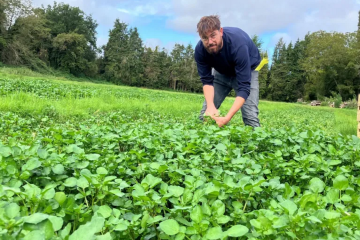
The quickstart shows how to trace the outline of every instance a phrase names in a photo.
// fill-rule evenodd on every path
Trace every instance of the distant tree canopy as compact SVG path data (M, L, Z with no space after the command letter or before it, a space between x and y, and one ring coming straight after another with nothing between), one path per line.
M176 44L170 53L157 47L153 49L144 45L136 27L131 29L127 24L116 19L113 26L109 31L109 41L103 46L97 46L97 22L92 17L85 14L81 9L62 3L57 3L39 8L32 8L30 0L0 0L0 61L6 64L26 66L37 71L50 71L56 69L69 73L75 76L102 78L110 82L132 86L195 92L202 92L202 86L194 59L194 49L192 45ZM277 43L273 52L270 67L267 63L259 73L260 98L278 101L295 102L299 97L308 100L320 99L331 96L335 93L339 94L345 100L350 99L360 92L360 12L358 30L352 33L344 33L319 31L307 34L303 40L298 39L295 43L285 43L281 38ZM262 48L263 44L259 36L255 34L252 38L259 49L263 58L269 56L268 52Z

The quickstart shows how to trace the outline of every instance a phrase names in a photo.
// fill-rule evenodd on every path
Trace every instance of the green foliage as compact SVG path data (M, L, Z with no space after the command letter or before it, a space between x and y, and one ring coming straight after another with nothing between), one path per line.
M79 8L63 3L56 3L33 10L29 0L0 0L0 62L17 66L21 65L40 72L47 72L62 71L66 74L78 77L102 78L112 83L139 87L163 89L171 89L175 91L202 92L202 85L198 75L193 55L194 50L192 45L175 44L174 48L169 52L158 47L151 49L144 45L136 27L130 29L127 24L118 19L114 23L113 29L109 30L109 41L99 49L96 45L97 37L96 29L98 25L91 15L87 15ZM307 100L318 100L331 97L331 92L338 92L343 99L349 99L360 92L360 31L349 33L343 33L318 31L306 34L303 40L286 43L281 38L275 47L271 66L265 65L259 73L260 98L277 101L295 102L300 98ZM262 58L268 57L268 52L262 47L263 43L259 35L253 35L252 40L259 49ZM234 96L236 92L232 91L229 95Z
M358 238L359 212L358 208L359 194L358 178L360 145L359 138L348 136L329 136L312 124L297 123L289 127L272 127L253 129L234 123L222 129L212 124L206 125L193 121L178 121L171 117L165 118L156 114L144 114L138 119L116 112L89 117L80 121L59 122L49 117L23 117L13 113L1 112L0 139L0 217L1 237L5 239L19 238L28 239L44 238L71 239L162 239L223 239L229 237L245 239L286 239L290 236L300 239Z
M94 77L97 73L97 67L95 61L98 50L96 44L96 33L97 23L91 16L87 16L83 11L76 7L72 7L67 4L62 3L58 4L55 2L53 6L48 5L46 8L38 9L38 11L43 13L43 15L46 20L46 25L52 40L47 42L48 61L52 67L68 72L76 76L85 76Z
M96 66L94 62L91 62L86 59L86 50L88 47L87 42L84 35L82 35L75 33L64 33L57 35L53 40L53 48L52 52L55 56L53 60L60 69L64 71L68 71L75 76L85 72L87 76L94 76L97 72Z
M355 47L356 39L356 33L348 33L344 34L335 32L329 33L323 31L319 31L308 35L309 43L306 50L307 57L303 59L302 64L309 77L309 81L306 83L305 88L307 95L320 96L331 96L331 92L334 91L339 92L342 98L347 99L351 98L353 94L359 92L360 79L354 62L356 53ZM318 56L315 58L312 56Z

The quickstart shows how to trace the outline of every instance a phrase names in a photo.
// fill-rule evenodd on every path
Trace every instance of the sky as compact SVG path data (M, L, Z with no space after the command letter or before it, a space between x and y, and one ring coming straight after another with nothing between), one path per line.
M239 27L251 36L258 35L263 42L262 50L267 50L271 56L275 45L281 37L287 43L294 42L298 39L303 39L306 33L320 30L342 32L352 32L357 30L358 18L358 13L360 9L360 0L260 0L256 1L250 0L223 0L219 1L201 0L65 0L59 1L81 9L88 15L92 15L99 25L97 29L97 39L98 47L107 43L109 31L117 18L122 22L126 23L133 28L137 28L145 46L153 48L157 45L170 51L176 43L195 46L200 39L196 30L196 26L201 17L215 14L219 16L222 26ZM50 0L32 0L33 6L37 7L42 6L52 5L54 1Z

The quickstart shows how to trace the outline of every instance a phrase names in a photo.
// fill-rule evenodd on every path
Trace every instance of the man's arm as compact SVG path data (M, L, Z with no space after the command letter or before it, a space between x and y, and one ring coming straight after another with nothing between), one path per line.
M241 108L250 94L251 76L251 66L250 62L248 49L245 44L238 49L234 58L235 60L235 67L236 77L238 85L238 89L234 89L236 93L236 98L231 108L225 117L217 117L213 118L217 123L220 127L228 123L232 118Z
M214 103L214 92L213 81L214 77L211 73L211 66L210 66L204 62L203 55L198 51L200 50L195 49L195 60L197 64L198 73L202 82L203 86L203 91L205 99L207 104L207 108L205 112L205 114L207 114L211 116L216 115L218 115L218 111L215 106Z
M248 48L246 45L242 45L237 51L235 57L235 68L236 78L238 85L238 89L234 89L236 93L236 99L234 103L228 113L226 117L230 120L234 115L243 105L250 94L251 78L251 67Z

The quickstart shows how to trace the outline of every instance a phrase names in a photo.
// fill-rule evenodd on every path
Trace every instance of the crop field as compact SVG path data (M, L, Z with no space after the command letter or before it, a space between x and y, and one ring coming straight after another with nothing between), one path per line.
M172 239L180 240L221 239L360 239L360 140L356 136L356 110L311 107L295 104L261 101L259 106L261 127L254 130L244 126L239 112L226 127L220 128L213 122L202 123L197 119L203 100L202 94L179 93L84 82L73 82L62 79L51 79L44 76L22 76L0 72L0 239L49 240ZM233 99L228 97L220 109L223 115L231 106Z

